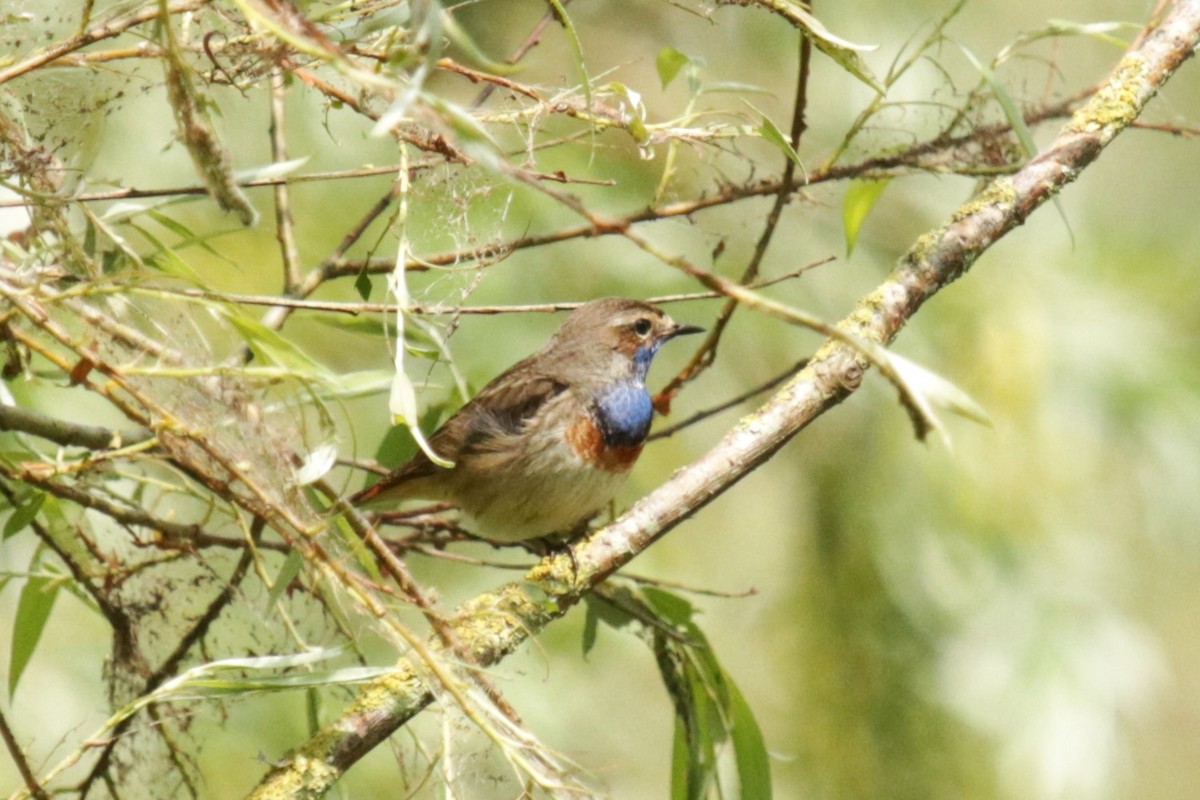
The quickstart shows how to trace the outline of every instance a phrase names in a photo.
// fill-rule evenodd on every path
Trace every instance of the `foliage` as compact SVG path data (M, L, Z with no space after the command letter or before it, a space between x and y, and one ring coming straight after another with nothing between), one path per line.
M440 506L366 518L337 499L369 473L408 457L478 380L515 358L505 346L459 346L455 337L468 316L552 312L607 290L689 304L697 316L715 298L707 339L656 398L663 411L720 364L736 308L773 332L802 327L849 346L897 389L918 433L949 433L939 409L985 423L989 415L954 383L785 299L812 266L788 251L782 270L762 269L788 204L822 191L844 210L842 240L849 255L903 183L932 175L985 179L1014 172L1035 155L1038 127L1070 119L1092 90L1033 101L1015 93L1009 68L1074 38L1108 47L1121 25L1061 22L1020 35L986 65L969 47L946 48L961 2L934 22L874 49L845 39L817 12L789 0L671 4L664 19L701 19L730 37L745 16L767 11L777 48L797 57L771 87L744 84L682 39L633 37L640 69L626 69L589 34L604 27L593 10L561 0L515 11L498 24L494 6L417 1L159 0L151 2L16 4L4 22L0 122L5 205L27 215L3 244L0 267L5 362L1 411L0 494L9 511L3 531L8 570L0 586L16 595L6 659L9 708L19 709L41 649L71 634L59 617L70 595L112 639L108 661L86 667L106 680L110 711L93 731L76 719L28 753L9 746L28 795L139 796L164 788L199 797L218 776L204 766L203 731L263 692L303 699L307 719L237 791L290 769L310 752L337 751L341 760L305 787L319 793L378 744L368 736L333 741L336 733L382 713L414 730L394 764L413 794L482 795L499 783L508 795L582 797L600 793L602 765L578 766L539 737L486 669L592 589L583 636L594 657L597 621L636 630L654 655L675 715L672 797L771 797L771 741L689 602L663 588L603 580L621 563L596 564L550 553L521 580L485 593L497 573L529 559L485 549ZM810 134L805 119L818 67L858 100L851 117ZM745 242L700 217L735 212L756 216ZM673 432L755 395L725 389ZM943 794L961 775L939 766L912 795ZM770 362L763 392L797 372L797 353ZM399 428L386 436L361 421L386 406ZM24 737L37 728L33 709L5 715ZM441 715L424 730L414 718L432 701ZM534 255L566 274L537 278ZM968 767L979 756L974 739L962 745ZM897 753L921 743L899 734ZM464 585L476 598L454 607Z

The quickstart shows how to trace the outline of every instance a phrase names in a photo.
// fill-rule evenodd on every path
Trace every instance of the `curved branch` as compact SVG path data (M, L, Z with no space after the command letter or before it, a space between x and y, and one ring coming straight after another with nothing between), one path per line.
M741 420L710 452L680 472L609 525L574 546L572 554L546 558L518 581L463 603L449 622L478 665L493 665L570 608L588 592L656 540L763 463L807 425L855 391L868 364L855 349L830 338L804 369L757 411ZM1180 0L1158 26L1128 51L1101 88L1044 151L1012 176L995 179L977 198L956 210L944 225L921 236L877 290L863 298L839 325L844 331L873 342L888 344L927 300L967 271L980 255L1080 174L1115 136L1129 126L1174 70L1193 53L1200 36L1200 0ZM393 675L368 685L342 715L292 752L269 771L251 797L315 797L325 792L345 770L431 702L433 697L408 661L401 661Z

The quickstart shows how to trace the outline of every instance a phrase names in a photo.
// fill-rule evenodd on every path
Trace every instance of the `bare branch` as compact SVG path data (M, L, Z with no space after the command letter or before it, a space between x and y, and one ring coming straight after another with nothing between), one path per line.
M0 712L0 736L3 740L8 751L31 795L36 800L50 800L50 796L40 784L32 770L22 749L2 712Z
M145 441L152 437L152 433L144 429L134 429L123 431L71 422L46 416L37 412L19 407L0 404L0 431L18 431L31 434L67 447L79 447L99 451L127 446Z

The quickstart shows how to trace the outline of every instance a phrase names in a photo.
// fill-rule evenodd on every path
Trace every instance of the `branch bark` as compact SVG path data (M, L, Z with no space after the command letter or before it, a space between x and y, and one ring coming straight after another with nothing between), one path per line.
M153 433L144 429L133 429L124 431L65 421L15 406L0 405L0 431L22 431L68 447L80 447L95 451L102 451L117 447L134 444L150 439Z
M818 350L807 366L759 409L739 422L715 447L609 525L573 547L573 558L562 554L546 558L521 579L464 603L448 622L478 666L493 665L567 611L589 591L670 530L763 463L806 426L856 390L868 365L856 350L831 338ZM1080 174L1115 136L1131 124L1162 85L1194 51L1200 38L1200 0L1179 0L1156 26L1127 52L1102 85L1046 149L1013 175L994 179L975 199L956 209L942 226L921 236L880 286L860 300L839 326L849 334L887 345L926 301L969 269L978 257ZM366 686L345 712L274 766L252 794L252 798L319 797L332 786L343 772L432 701L432 694L419 678L417 665L402 659L393 675Z

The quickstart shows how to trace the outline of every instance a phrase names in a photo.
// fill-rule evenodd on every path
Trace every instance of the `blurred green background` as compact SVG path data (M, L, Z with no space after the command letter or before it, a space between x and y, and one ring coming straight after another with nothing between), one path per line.
M630 572L747 597L693 596L701 625L757 715L771 752L777 798L1187 798L1200 780L1200 545L1200 294L1196 186L1200 184L1200 144L1187 137L1134 129L1122 137L1060 197L1066 221L1047 205L917 315L894 348L963 387L990 412L993 428L949 418L953 446L917 442L892 389L877 377L745 480L637 559ZM651 654L639 640L605 629L585 660L578 610L493 671L532 729L623 798L667 797L673 714ZM797 41L787 24L760 11L714 7L709 20L666 3L580 2L570 6L591 72L641 91L651 122L678 115L689 98L683 80L661 90L653 57L665 45L704 60L703 78L762 87L714 97L713 106L746 113L745 99L787 130ZM877 284L918 235L941 221L976 188L969 178L927 175L894 180L867 221L852 257L844 256L840 184L816 187L790 204L762 269L770 277L835 254L838 260L771 290L773 296L834 321ZM411 279L417 300L478 305L580 300L613 293L644 297L697 289L693 283L615 237L525 250L486 270L437 271ZM70 599L62 601L11 706L11 716L41 755L104 718L101 666L108 646L103 624ZM418 181L411 233L418 254L577 222L568 213L476 174L434 171ZM193 182L154 75L77 142L90 173L140 188ZM213 798L244 793L272 760L305 736L303 698L272 697L232 703L224 720L197 719L190 734L204 743L198 764ZM813 334L739 311L723 342L717 364L677 399L672 420L732 397L786 369L820 342ZM1053 20L1143 22L1153 3L1079 2L969 3L946 32L985 60L1017 36ZM539 168L619 181L616 187L570 187L599 209L627 213L647 204L662 171L663 153L647 159L618 131L544 158ZM1044 43L999 73L1012 94L1027 106L1073 93L1103 78L1121 52L1109 43L1080 37ZM292 157L308 156L305 172L395 162L394 144L366 137L367 125L296 94L289 109ZM760 232L770 200L762 198L647 227L659 245L703 260L723 241L714 269L736 277ZM474 389L541 344L560 320L550 315L464 316L448 342L458 368ZM304 265L318 264L389 184L381 179L302 184L292 190ZM946 2L817 4L816 13L839 36L880 46L865 58L880 73L909 38L949 9ZM277 292L279 271L267 190L252 191L263 224L213 242L234 265L196 253L194 264L224 290ZM871 95L819 54L814 61L802 159L820 164ZM782 157L770 145L740 142L724 151L684 148L676 194L690 197L722 174L732 182L777 175ZM298 315L283 329L322 362L344 371L389 365L385 340ZM622 496L629 503L709 448L738 417L728 412L649 447ZM540 2L467 5L457 16L488 53L511 53L545 10ZM959 48L946 43L897 90L896 100L948 102L978 80ZM241 169L269 161L263 98L219 94L224 132ZM370 456L387 429L386 396L376 394L343 407L341 447ZM1200 121L1200 65L1188 63L1150 108L1151 120L1186 126ZM943 118L936 107L898 106L861 144L878 149L930 134ZM415 562L448 604L508 579L511 573ZM550 29L517 80L568 85L574 68L562 30ZM58 130L87 129L75 98L99 85L65 71L41 78ZM397 787L395 758L383 748L347 776L343 797L381 796ZM450 371L417 363L412 374L430 404L451 396ZM663 351L650 375L657 387L687 360L688 344ZM706 325L718 302L698 301L670 307L675 318ZM183 214L199 230L235 226L199 202ZM435 75L433 88L464 102L479 89L453 76ZM29 555L18 541L0 551L4 569L22 569ZM0 591L0 625L13 618L16 588ZM480 794L496 769L477 742ZM0 787L17 786L12 764L0 758ZM319 296L352 300L354 290L344 281ZM1035 131L1044 144L1060 123Z

